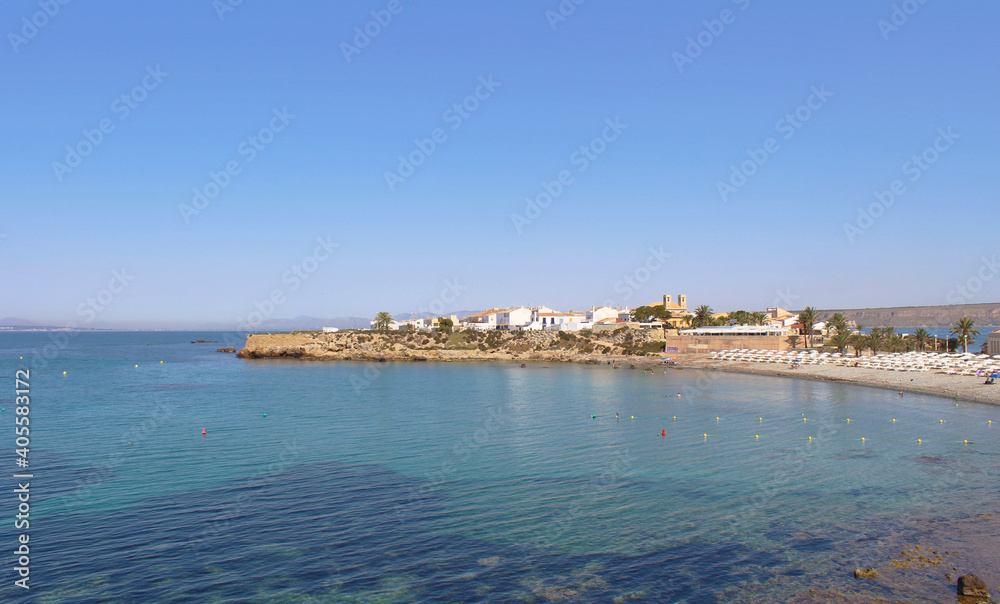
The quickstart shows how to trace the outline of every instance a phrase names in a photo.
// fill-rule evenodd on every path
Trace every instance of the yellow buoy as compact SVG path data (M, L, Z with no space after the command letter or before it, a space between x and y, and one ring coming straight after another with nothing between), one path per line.
M892 419L892 423L895 423L896 421L896 419Z
M720 419L719 417L716 417L716 420L717 422L721 420Z
M634 419L634 415L630 417L632 418L630 419Z
M678 418L675 416L673 416L673 420L675 420Z
M23 356L21 356L20 359L23 360Z
M813 437L811 435L810 437L809 435L808 440L811 441Z
M803 422L806 422L807 420L808 419L804 417L803 420Z
M966 445L970 443L969 442L966 438L966 440L964 440L964 442Z
M863 438L862 436L861 441L864 443L866 440L864 436Z
M138 368L138 366L136 363L135 368Z
M63 375L67 375L67 372L65 371L62 372Z
M939 420L940 425L941 424L945 423L944 422L943 418L942 420Z
M762 422L763 421L762 418L759 418L759 422Z
M848 423L850 423L851 419L850 421L850 418L847 418L846 421Z
M755 435L755 439L759 439L759 435Z
M992 420L988 420L988 424L991 425L992 425Z
M922 439L918 439L918 444L921 444L922 443Z
M161 359L160 364L163 364L163 362Z
M704 436L702 437L707 438L707 433L702 435Z

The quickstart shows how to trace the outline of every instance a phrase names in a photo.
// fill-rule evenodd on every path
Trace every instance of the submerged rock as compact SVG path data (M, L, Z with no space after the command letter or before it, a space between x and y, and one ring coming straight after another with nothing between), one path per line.
M959 576L957 587L958 595L965 596L981 597L988 599L990 596L988 587L984 580L973 574Z
M864 578L873 579L877 576L877 570L874 568L868 568L864 569L860 568L854 569L854 577L858 579Z

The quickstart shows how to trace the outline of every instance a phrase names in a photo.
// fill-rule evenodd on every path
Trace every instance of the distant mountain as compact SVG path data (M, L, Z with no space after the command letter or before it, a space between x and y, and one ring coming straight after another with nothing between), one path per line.
M35 322L23 319L8 317L0 319L0 327L42 327L43 325Z

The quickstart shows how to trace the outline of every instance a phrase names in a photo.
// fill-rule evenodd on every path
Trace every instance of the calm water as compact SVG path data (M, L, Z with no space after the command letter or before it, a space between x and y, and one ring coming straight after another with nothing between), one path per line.
M212 333L87 333L71 335L54 360L31 370L31 591L14 588L9 554L0 600L14 602L371 602L583 601L780 601L833 574L843 574L865 539L877 541L886 518L927 514L963 516L993 505L998 478L1000 408L825 383L678 370L654 377L604 366L519 366L515 364L334 364L240 360L191 339L219 339ZM13 373L52 339L45 333L0 333L1 420L12 426ZM16 548L16 534L7 522L0 531L2 548ZM10 472L14 472L14 430L5 430ZM4 515L15 514L16 501L6 496Z

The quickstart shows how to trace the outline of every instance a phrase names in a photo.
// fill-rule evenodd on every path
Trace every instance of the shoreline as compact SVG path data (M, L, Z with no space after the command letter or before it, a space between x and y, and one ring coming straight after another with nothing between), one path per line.
M899 391L982 404L1000 405L1000 386L984 386L982 378L931 372L902 372L880 369L834 365L805 365L793 370L788 365L712 359L709 354L653 353L649 348L657 345L648 335L623 330L612 333L592 334L580 337L559 332L491 332L487 335L402 333L328 333L305 332L256 334L248 336L246 344L237 354L239 358L250 360L279 359L305 361L342 361L376 363L396 362L501 362L525 364L548 363L573 363L605 366L612 362L626 369L656 370L660 368L691 369L823 381ZM668 367L660 361L666 357L674 363Z
M980 378L968 376L955 376L936 373L901 373L883 370L829 365L806 365L794 370L784 365L744 362L710 360L707 355L702 357L680 358L677 363L677 367L753 375L793 378L839 383L919 394L954 400L1000 406L1000 387L994 388L983 384Z

